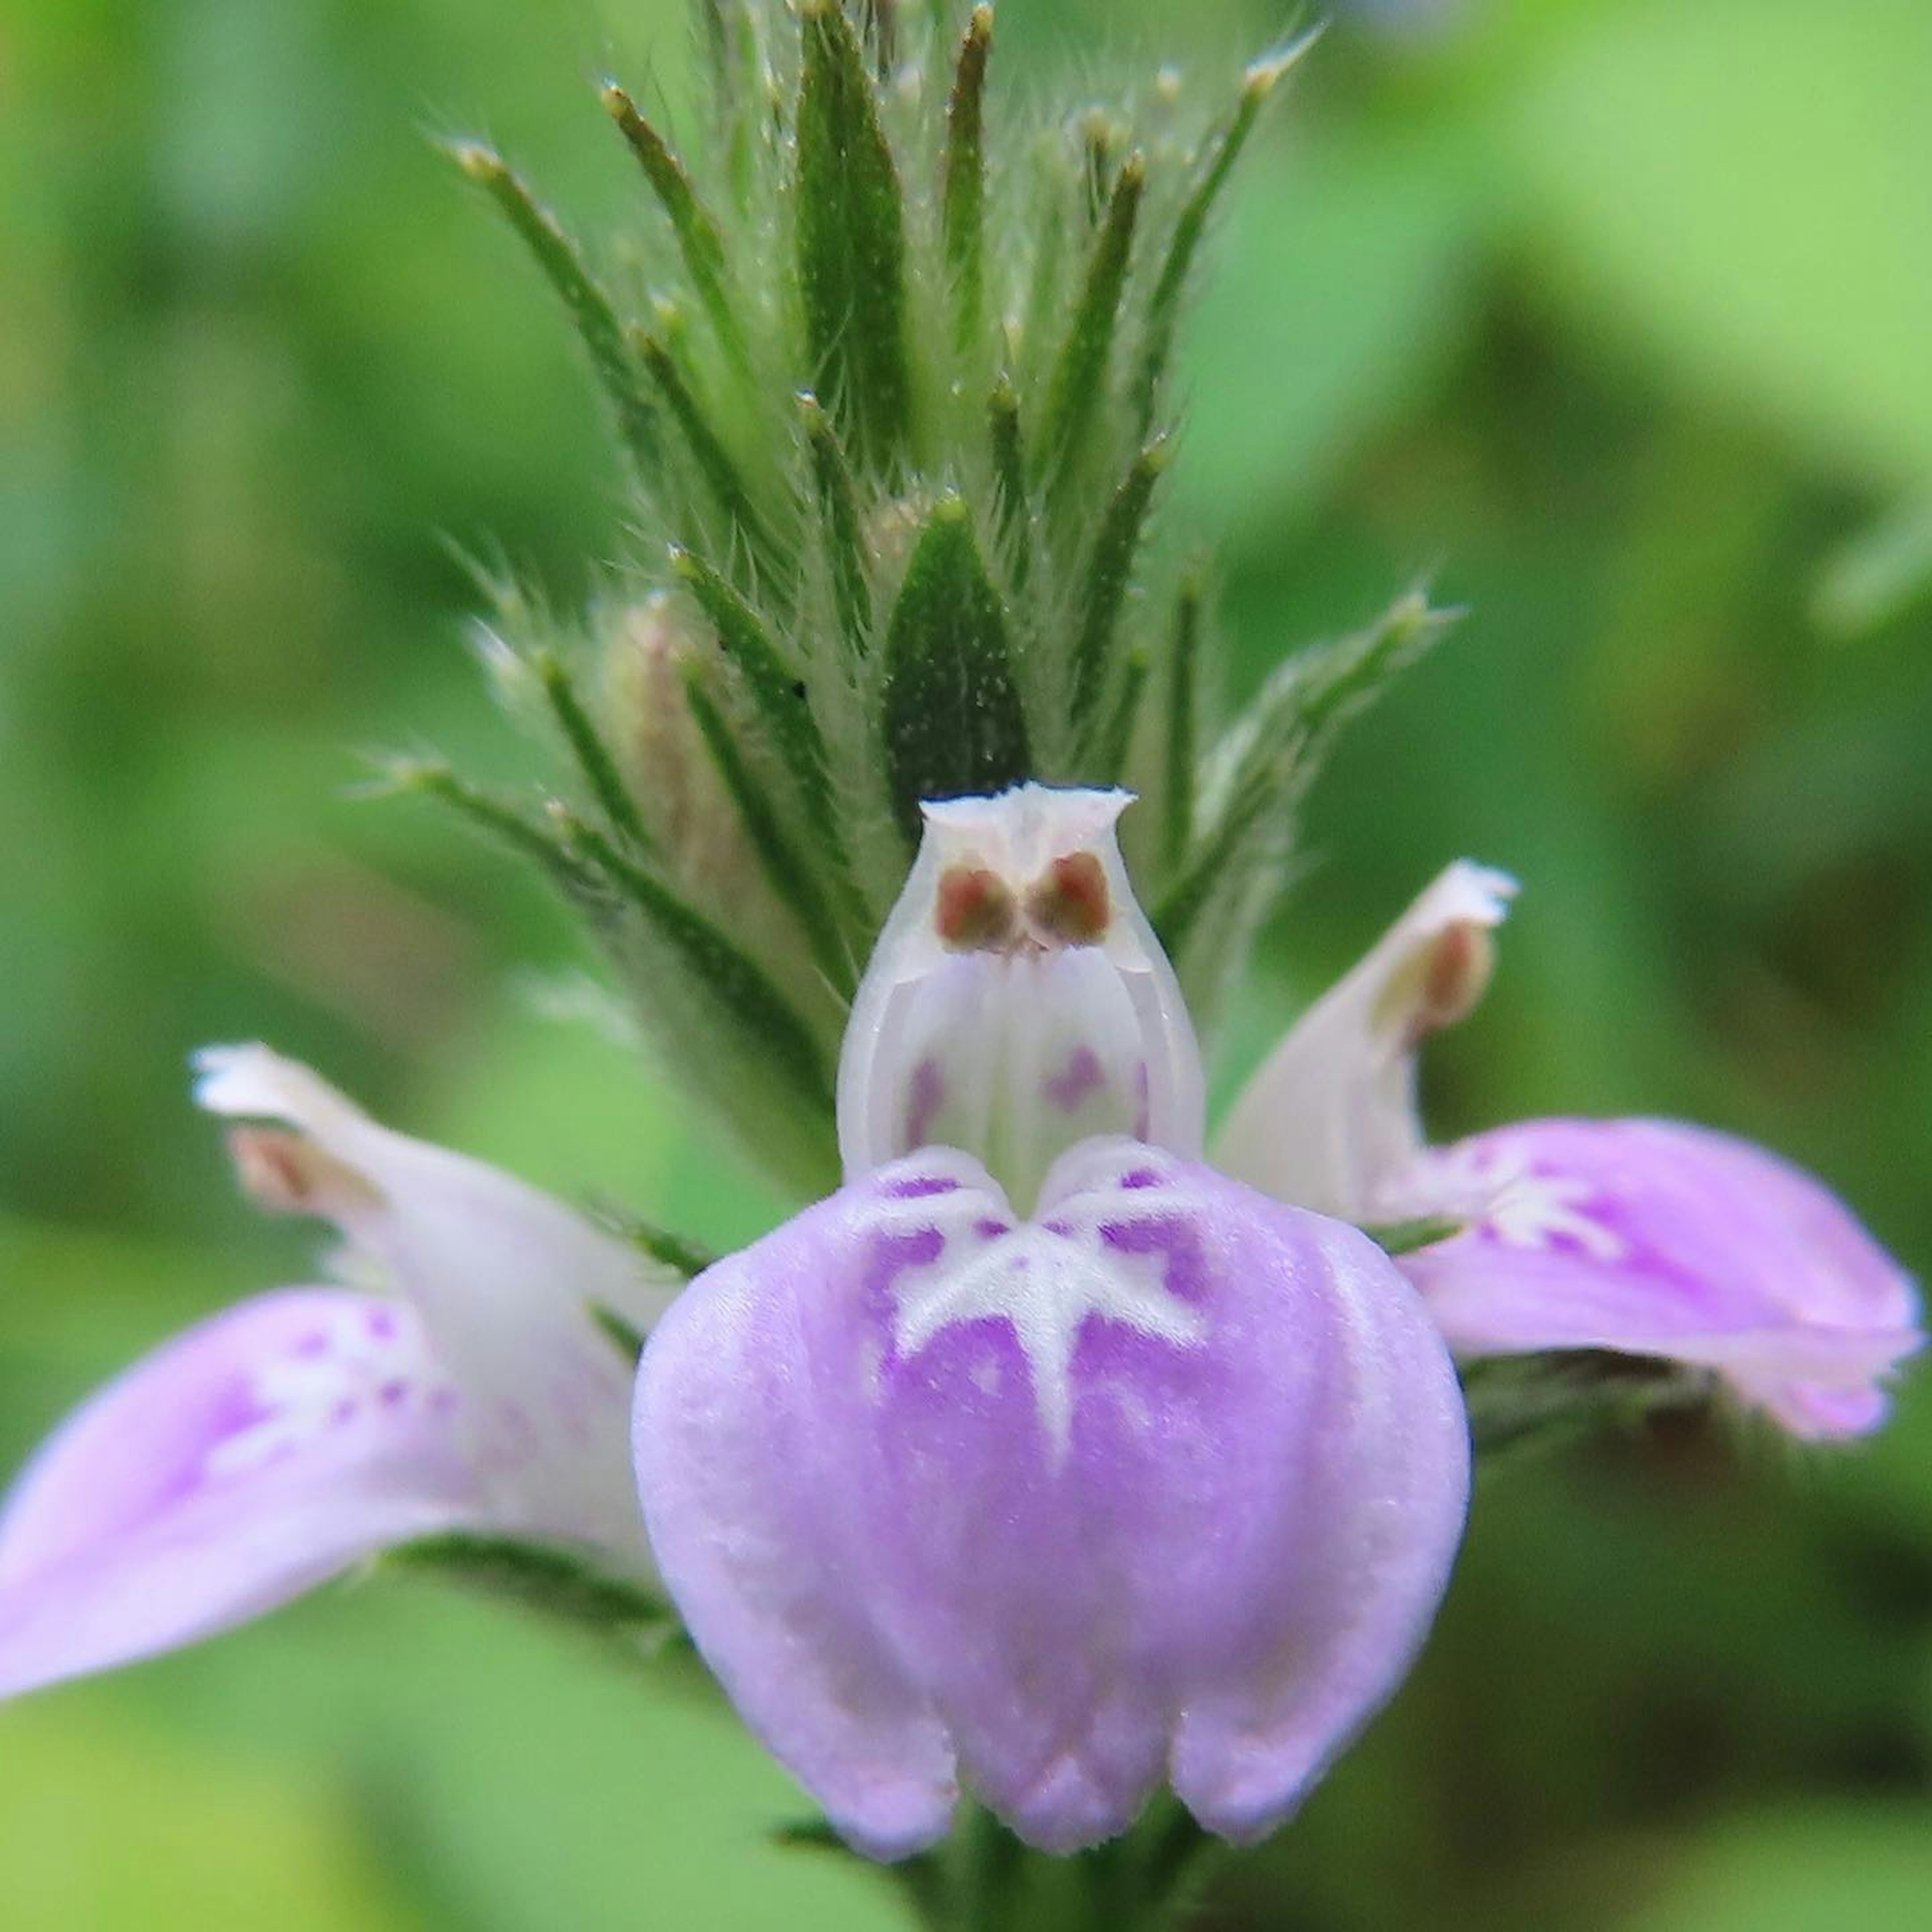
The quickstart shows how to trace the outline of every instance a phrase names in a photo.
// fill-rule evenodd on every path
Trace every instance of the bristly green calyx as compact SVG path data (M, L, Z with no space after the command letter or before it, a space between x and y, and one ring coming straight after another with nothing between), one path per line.
M922 799L1017 783L1126 784L1150 800L1124 826L1141 897L1156 910L1191 1000L1206 1000L1234 971L1287 872L1298 801L1336 726L1440 627L1438 614L1408 599L1366 634L1290 662L1246 717L1210 746L1216 640L1206 571L1163 541L1163 472L1174 448L1173 349L1215 212L1272 96L1312 40L1301 35L1192 101L1184 86L1070 101L1022 122L997 88L994 8L938 0L697 0L709 108L680 143L614 79L598 95L640 179L641 285L574 239L494 148L464 142L451 151L508 221L572 319L635 473L640 548L583 621L558 625L530 598L505 592L488 620L488 658L558 752L554 790L526 809L426 765L402 776L537 862L590 920L673 1076L787 1182L814 1189L835 1166L828 1087L851 990L905 873Z

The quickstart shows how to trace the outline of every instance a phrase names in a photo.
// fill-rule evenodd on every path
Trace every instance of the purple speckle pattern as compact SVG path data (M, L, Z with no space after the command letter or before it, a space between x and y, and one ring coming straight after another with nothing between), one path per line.
M257 1298L190 1330L100 1391L46 1443L16 1486L0 1518L0 1697L154 1654L257 1616L392 1544L478 1518L482 1502L459 1437L460 1411L410 1310L349 1292L298 1289Z
M1421 1185L1487 1204L1469 1232L1401 1258L1457 1353L1468 1357L1562 1348L1598 1348L1678 1360L1713 1370L1741 1398L1802 1438L1864 1433L1884 1420L1888 1372L1922 1343L1916 1286L1827 1188L1766 1150L1712 1130L1662 1121L1558 1120L1522 1122L1428 1156Z
M958 1156L914 1156L844 1190L709 1272L674 1307L646 1348L634 1417L637 1470L655 1554L699 1645L746 1718L858 1846L879 1857L903 1856L943 1835L962 1780L1034 1844L1066 1852L1122 1831L1164 1779L1210 1830L1249 1840L1276 1826L1402 1675L1433 1614L1460 1532L1468 1479L1466 1424L1450 1359L1419 1300L1379 1250L1350 1228L1272 1202L1201 1167L1121 1141L1088 1144L1038 1226L1019 1228L991 1181L964 1178ZM934 1204L925 1244L906 1233L936 1162L971 1199ZM1068 1388L1064 1437L1052 1425L1056 1336ZM915 1310L957 1309L901 1347ZM986 1291L988 1255L1024 1258Z

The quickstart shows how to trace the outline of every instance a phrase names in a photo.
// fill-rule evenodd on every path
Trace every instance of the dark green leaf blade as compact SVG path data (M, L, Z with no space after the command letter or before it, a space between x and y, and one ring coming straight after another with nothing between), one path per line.
M537 202L528 188L494 149L477 141L451 143L448 151L466 176L488 193L530 250L574 321L597 375L616 411L621 436L640 472L655 475L661 450L656 416L610 299L592 278L575 248L554 218Z
M1108 505L1090 551L1080 605L1072 667L1072 702L1076 737L1090 744L1098 725L1097 710L1111 682L1112 648L1155 487L1168 460L1170 446L1164 439L1148 446L1137 458Z
M1169 658L1168 699L1165 723L1161 799L1161 857L1163 872L1170 872L1182 862L1192 837L1198 703L1198 676L1200 635L1204 593L1204 568L1198 562L1188 568L1177 595Z
M907 332L904 217L901 181L877 112L873 81L856 38L835 0L806 0L800 9L804 59L796 125L796 236L808 352L814 387L831 404L860 462L877 473L889 472L910 440L913 398Z
M849 651L855 662L868 654L874 620L871 585L866 560L864 536L854 482L835 425L814 395L803 392L798 398L801 419L806 429L832 598Z
M737 670L752 707L835 854L843 854L832 805L824 740L810 710L804 680L782 656L760 617L713 566L688 550L675 546L671 551L672 566L713 626L725 656Z
M993 8L982 4L974 9L962 39L948 104L943 182L942 225L946 261L953 282L956 342L963 352L978 338L984 309L984 208L985 197L984 96L994 23Z
M626 141L670 222L687 273L722 347L742 374L748 371L749 360L743 334L728 288L727 257L722 233L701 203L682 163L624 89L614 81L606 81L600 89L600 98Z
M740 1039L758 1045L760 1060L815 1114L830 1106L831 1075L810 1028L761 967L731 938L660 879L622 854L595 828L560 813L560 828L571 855L607 880L620 903L639 914L711 1002L724 1011Z
M884 708L886 754L893 808L910 844L917 844L921 800L995 791L1023 781L1031 772L1028 730L1012 668L1006 613L984 568L966 504L948 496L926 518L888 626Z
M1138 154L1130 156L1119 171L1090 260L1081 296L1049 382L1042 431L1034 459L1042 477L1064 476L1078 454L1103 393L1131 250L1146 184L1145 163Z
M849 998L856 985L854 962L841 939L812 861L787 830L781 811L734 738L728 722L706 690L703 673L695 664L686 672L686 696L694 718L769 884L796 920L818 968L842 995Z

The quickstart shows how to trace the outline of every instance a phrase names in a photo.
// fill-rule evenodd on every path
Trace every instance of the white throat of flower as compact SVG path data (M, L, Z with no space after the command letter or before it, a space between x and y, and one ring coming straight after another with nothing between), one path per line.
M1198 1052L1174 973L1132 893L1114 827L1131 794L1026 785L999 795L926 803L922 848L859 990L842 1058L838 1090L838 1137L848 1180L925 1145L958 1148L979 1159L1024 1214L1055 1159L1096 1135L1125 1135L1194 1160L1202 1154L1205 1097Z

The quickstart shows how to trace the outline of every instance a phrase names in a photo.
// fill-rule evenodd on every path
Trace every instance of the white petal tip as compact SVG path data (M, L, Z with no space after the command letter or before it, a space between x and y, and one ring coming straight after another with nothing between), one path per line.
M345 1117L360 1120L364 1117L352 1102L305 1066L256 1042L206 1046L190 1056L195 1076L193 1093L196 1106L223 1118L279 1120L312 1132Z

